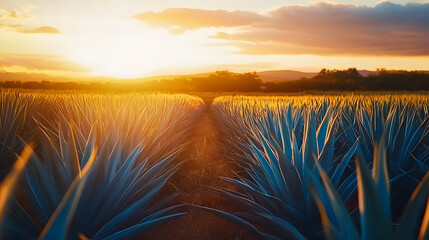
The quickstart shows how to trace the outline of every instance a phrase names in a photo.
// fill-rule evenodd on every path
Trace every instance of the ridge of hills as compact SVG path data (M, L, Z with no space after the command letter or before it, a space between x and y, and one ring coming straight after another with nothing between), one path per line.
M216 72L213 72L181 75L161 75L139 78L122 79L111 77L77 77L55 76L39 73L13 72L0 71L0 82L10 81L25 82L34 81L39 82L43 81L58 82L114 82L121 81L129 83L134 83L163 80L170 80L178 78L187 78L206 77ZM272 70L268 71L262 71L257 73L263 82L289 81L298 80L304 78L310 78L316 76L318 72L307 72L291 70ZM359 70L359 73L363 76L367 76L375 71Z

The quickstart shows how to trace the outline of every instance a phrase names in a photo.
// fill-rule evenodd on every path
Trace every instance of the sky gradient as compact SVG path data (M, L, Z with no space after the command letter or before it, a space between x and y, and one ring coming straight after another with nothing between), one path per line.
M42 0L36 2L25 0L0 0L0 71L45 73L54 75L81 76L102 76L122 78L135 78L163 74L184 74L227 69L240 72L282 69L292 69L306 71L317 71L323 68L342 68L354 67L371 70L378 68L415 70L429 70L429 2L417 1L410 3L403 1L377 2L373 1L348 1L336 2L288 1L271 0L201 1L192 0L178 1L167 0L147 1L94 0L89 2L84 0L64 1Z

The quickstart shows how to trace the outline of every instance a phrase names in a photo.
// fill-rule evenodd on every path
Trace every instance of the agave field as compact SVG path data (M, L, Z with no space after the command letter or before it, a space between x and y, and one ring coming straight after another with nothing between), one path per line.
M168 205L177 194L161 198L156 196L180 165L174 158L187 145L186 138L193 124L204 108L201 99L185 95L139 94L98 94L45 92L41 93L11 92L1 92L1 169L4 176L9 172L2 186L2 202L8 201L7 207L0 205L2 235L3 239L75 239L79 237L83 239L128 239L185 213L178 205ZM17 187L16 195L4 199L13 186L18 184L14 175L22 165L22 161L28 161ZM29 145L34 147L34 153L28 154ZM27 149L23 153L26 157L17 157L23 149ZM17 165L11 170L14 160L18 158Z
M235 189L217 189L221 194L244 207L246 212L231 213L207 208L203 208L240 225L264 239L429 239L429 178L428 119L429 97L425 95L392 95L367 94L355 96L247 97L222 97L215 99L212 111L223 134L223 144L244 171L233 178L225 178Z
M141 234L196 210L213 214L235 224L261 239L429 239L429 96L425 94L388 94L370 93L354 95L346 94L287 96L225 96L215 98L209 110L201 99L190 95L137 93L119 94L72 92L46 92L2 91L1 96L0 135L0 216L1 238L9 239L140 239ZM239 207L239 211L229 211L185 202L177 204L173 200L181 193L160 194L182 163L177 156L187 149L193 127L203 114L210 114L220 135L218 143L235 167L233 177L221 177L228 188L208 187Z

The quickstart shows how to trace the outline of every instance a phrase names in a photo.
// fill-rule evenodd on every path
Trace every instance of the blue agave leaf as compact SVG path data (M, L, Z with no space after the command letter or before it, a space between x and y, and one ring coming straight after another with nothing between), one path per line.
M79 199L83 186L81 182L75 186L72 185L70 190L73 190L69 193L67 193L64 197L57 210L50 219L38 239L66 239L67 234L69 225L72 218L74 214L75 208Z
M45 209L47 210L50 215L50 211L56 208L61 199L60 195L55 187L55 184L53 180L45 167L37 156L33 155L30 160L30 163L28 169L28 175L27 173L27 169L25 170L25 174L30 183L34 188L34 190L39 192L38 195L42 197L40 200L41 202L45 201L46 205Z
M373 107L373 114L372 118L374 129L374 136L376 140L376 141L380 141L383 133L384 133L385 126L383 122L383 116L382 109L378 104L374 104Z
M263 171L262 174L266 177L262 178L261 178L260 182L263 178L269 184L271 190L268 193L272 194L274 192L272 191L279 192L278 188L275 181L275 177L273 172L269 164L269 163L265 157L260 151L261 150L257 149L254 145L252 145L252 149L259 162L261 165Z
M414 191L412 196L409 202L408 202L401 218L398 226L395 231L394 235L395 239L409 239L414 236L415 228L423 207L426 201L428 201L429 191L429 172L428 172ZM423 222L423 231L427 231L427 222ZM427 218L427 216L424 217Z
M401 158L403 150L406 145L405 140L406 142L406 126L407 128L406 121L404 120L402 120L400 127L397 132L394 139L393 144L393 149L392 147L393 152L393 156L392 157L398 160L394 160L396 161L398 166L402 166L407 159L405 159Z
M143 186L137 189L136 192L129 192L129 195L126 195L126 193L122 194L122 195L118 201L113 207L119 209L123 209L123 207L129 204L129 202L135 201L138 199L146 197L152 190L154 188L165 185L165 184L177 170L179 166L174 167L176 168L172 168L166 171L162 174L151 180L150 182ZM129 196L126 199L125 196Z
M302 159L302 155L300 153L298 142L295 135L293 133L292 135L293 149L292 147L293 153L292 164L294 165L298 172L301 177L304 176L304 164Z
M225 219L226 220L235 224L249 231L250 232L259 236L263 239L272 240L280 240L280 239L271 235L267 234L261 232L252 225L246 221L239 217L233 214L223 211L211 208L195 205L189 205L191 206L208 212Z
M373 139L371 139L369 134L366 129L362 126L362 125L358 120L358 126L357 128L359 132L359 136L361 144L360 143L359 151L361 151L365 160L369 163L372 159L372 153Z
M107 223L94 235L93 239L102 239L113 233L126 226L129 219L139 211L141 211L141 209L145 209L148 205L154 198L159 191L160 191L164 184L157 184L146 196L132 204L132 205L121 211L118 215L114 217Z
M150 214L139 222L140 223L148 222L166 215L170 214L170 212L172 212L176 211L181 208L186 206L186 204L178 204L180 205L176 205L169 207L164 208L164 205L161 209L161 207L157 207L155 210L155 207L151 207L148 212L147 210L145 213L149 213ZM172 200L170 199L172 198L168 197L169 200ZM189 212L185 212L183 213L187 213Z
M43 221L46 222L48 221L49 217L52 212L50 208L48 208L48 204L46 199L42 192L41 188L40 187L36 178L36 174L32 168L31 169L31 166L26 169L25 170L24 174L27 180L26 181L25 180L23 185L27 192L32 194L28 194L28 198L29 197L31 202L36 205L35 209L39 214ZM43 178L48 176L40 174Z
M276 195L285 199L289 198L289 194L285 191L284 191L286 188L285 184L285 180L281 171L279 167L279 162L278 158L265 138L262 136L261 140L263 144L264 147L264 151L268 157L270 167L272 170L274 177L273 181L275 185ZM276 142L276 140L272 138L272 142ZM282 154L282 152L279 153Z
M273 224L275 228L279 227L285 236L287 236L288 239L301 240L306 240L307 238L302 235L293 225L283 219L277 217L273 215L264 214L260 214L263 216L267 219Z
M288 202L293 203L294 206L302 212L304 212L306 207L305 202L305 197L303 189L302 182L301 178L296 168L291 162L291 160L287 159L285 155L278 149L278 145L274 144L274 146L277 146L277 151L279 154L279 162L281 171L286 187L285 191L287 195Z
M156 227L164 223L165 223L182 216L186 214L187 213L175 213L177 214L173 214L166 216L162 217L152 220L138 224L132 226L115 233L105 238L105 240L129 239L136 236L137 235L147 231ZM99 238L93 238L96 239L101 239Z
M12 197L10 198L12 198L10 202L10 209L14 209L14 215L17 217L10 217L6 218L3 228L8 229L17 233L21 233L25 235L27 239L33 238L38 235L39 231L37 228L35 223L28 213L24 210L17 200Z
M336 187L338 187L341 178L352 157L356 151L357 147L358 147L359 139L357 139L350 149L344 156L340 164L335 168L334 173L333 173L331 178L332 184Z
M418 143L422 140L424 136L426 131L427 131L429 122L429 118L426 118L422 124L415 130L413 135L411 137L407 142L408 142L404 151L403 154L400 159L403 159L408 158L408 157L416 147Z
M361 216L362 236L363 239L391 239L391 235L392 231L390 223L391 222L390 215L388 216L385 215L384 204L389 204L382 201L377 197L377 193L376 186L365 163L361 160L363 159L357 158L356 163L356 170L358 182L359 206ZM383 161L382 158L378 160Z
M2 227L3 219L6 213L6 210L10 201L10 197L16 186L18 182L20 174L24 169L27 163L33 152L32 147L30 146L26 146L19 157L15 162L11 170L3 180L0 184L0 228Z
M373 129L371 126L371 122L369 116L368 117L368 112L366 111L362 108L360 108L361 119L364 132L368 138L369 139L374 140L370 138L370 136L374 136ZM373 141L372 144L374 143Z
M315 161L315 157L313 156L318 156L317 142L316 135L316 129L314 121L314 114L313 110L310 110L309 117L306 118L306 124L303 142L302 151L302 158L304 165L308 167L309 169L313 169ZM306 187L305 181L307 181L303 177L304 187Z
M332 159L334 154L335 136L335 131L333 128L334 122L330 122L329 129L327 129L325 141L321 146L322 149L319 151L321 151L318 159L318 162L323 168L327 170L331 167L332 163Z
M221 194L229 199L242 205L258 214L267 213L267 214L271 214L271 212L256 202L250 199L245 197L239 193L232 191L225 190L215 189L215 191Z
M425 213L422 224L420 232L418 238L420 240L425 240L429 239L429 198L427 204Z
M32 230L36 227L33 227L35 226L29 227L25 225L22 225L22 222L15 218L7 218L9 219L5 219L4 223L2 225L3 228L9 230L6 232L7 231L2 232L2 239L32 239L36 240L38 238L34 237L37 236L40 230L36 229L36 231Z
M324 147L326 140L330 134L328 133L329 127L332 123L332 114L333 111L330 107L329 109L324 116L324 117L318 128L316 133L317 137L317 141L318 149L319 150L318 154L321 154L322 150Z
M375 145L374 150L374 163L372 172L375 185L375 189L377 193L377 197L381 202L381 206L378 207L383 212L383 216L390 221L391 217L390 196L390 187L388 171L386 155L384 137L383 136L380 143Z
M346 208L343 203L340 197L337 193L329 178L322 168L318 167L322 181L323 181L323 185L320 184L317 179L312 178L311 185L312 193L315 198L318 207L321 215L324 231L327 239L339 239L358 240L359 236L358 232L355 227L353 222L348 213Z
M67 235L70 222L74 214L85 184L89 172L96 157L96 150L94 149L93 153L85 166L82 170L80 176L77 176L70 187L57 208L48 221L38 239L65 239Z
M243 193L237 192L235 191L231 193L242 198L249 198L249 196L256 201L260 203L264 206L270 211L279 211L278 206L269 198L274 198L262 192L258 189L253 188L246 184L240 181L233 179L223 178L225 181L236 187L239 191L243 192ZM230 191L215 189L214 190L221 193L229 194L226 192L232 192ZM281 200L276 199L279 201Z
M97 227L102 227L107 220L114 219L125 210L129 203L135 201L135 204L143 199L149 202L148 197L154 197L157 192L152 192L156 189L160 190L161 188L176 170L176 168L166 172L154 179L152 179L138 189L134 192L130 192L131 196L125 197L125 192L115 196L116 202L105 203L105 206L107 206L112 210L105 212L99 212L97 216L94 218L94 222L98 223L100 225ZM128 219L132 220L140 215L133 214L135 215L129 215ZM145 209L142 206L141 209Z
M108 213L109 208L118 200L117 198L120 194L123 189L127 179L135 162L140 151L140 148L136 148L125 161L118 171L116 173L107 190L109 193L106 199L103 204L99 207L99 213ZM98 222L105 217L98 216L100 217L95 218L95 222ZM115 159L118 160L120 159Z
M290 111L286 113L284 112L282 112L279 118L280 120L279 129L280 127L281 136L281 140L283 151L286 156L288 159L292 159L292 147L291 149L292 143L291 145L290 139L291 133L293 130L290 123L292 123L287 120L289 118L284 115L289 114L290 116L291 112Z

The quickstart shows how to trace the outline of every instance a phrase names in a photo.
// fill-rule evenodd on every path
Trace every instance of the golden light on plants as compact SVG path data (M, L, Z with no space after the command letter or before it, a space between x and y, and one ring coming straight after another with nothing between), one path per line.
M406 0L374 1L343 0L339 1L282 0L174 0L91 0L55 1L5 0L0 2L0 239L134 239L173 240L205 239L319 240L402 239L428 240L429 234L429 2L421 0L410 3Z

